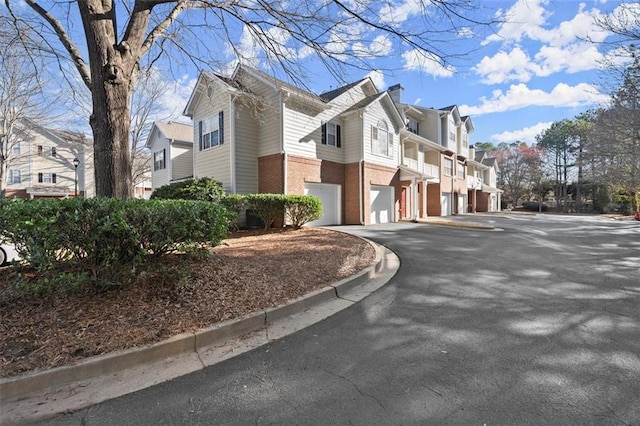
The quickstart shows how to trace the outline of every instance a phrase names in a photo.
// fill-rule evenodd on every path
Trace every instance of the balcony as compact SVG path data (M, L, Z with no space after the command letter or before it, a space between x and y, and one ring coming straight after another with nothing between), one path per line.
M439 167L436 165L428 163L407 157L403 157L402 164L406 167L419 173L435 178L439 178Z
M471 176L467 176L467 188L469 189L473 189L480 190L482 187L482 179L478 177Z

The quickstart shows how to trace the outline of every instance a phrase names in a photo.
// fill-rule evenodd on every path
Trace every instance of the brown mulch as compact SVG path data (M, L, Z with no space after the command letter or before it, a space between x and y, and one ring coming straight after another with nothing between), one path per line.
M304 228L300 230L240 231L234 233L205 260L190 260L188 272L183 275L164 272L171 269L165 265L136 284L99 294L20 296L8 290L8 269L0 270L0 376L4 377L71 364L88 357L153 343L184 332L190 332L269 307L277 306L323 286L354 274L372 264L376 253L369 244L353 236L324 229ZM171 262L185 261L185 257L176 255L171 258Z

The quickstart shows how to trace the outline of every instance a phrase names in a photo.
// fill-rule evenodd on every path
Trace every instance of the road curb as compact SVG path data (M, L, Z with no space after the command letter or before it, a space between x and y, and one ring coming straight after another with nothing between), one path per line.
M236 346L243 339L255 341L245 346L247 350L280 338L323 319L353 304L353 300L342 299L350 292L366 288L367 295L381 287L392 278L399 267L398 257L387 248L365 239L376 251L376 257L373 264L357 274L312 292L281 306L264 310L191 333L185 333L157 343L90 358L76 364L9 378L0 378L0 410L3 414L1 424L6 425L46 419L58 413L76 410L187 374L228 358L224 356L213 362L204 362L203 355L235 342ZM285 326L287 333L280 333L276 339L270 339L267 335L255 337L277 323L282 323L305 313L310 313L310 319L298 320L303 326ZM110 383L103 385L105 380L135 382L126 386ZM135 371L142 379L132 380L127 370ZM243 352L232 349L224 352L235 355ZM366 285L376 280L381 281L372 286ZM82 391L89 396L77 397Z

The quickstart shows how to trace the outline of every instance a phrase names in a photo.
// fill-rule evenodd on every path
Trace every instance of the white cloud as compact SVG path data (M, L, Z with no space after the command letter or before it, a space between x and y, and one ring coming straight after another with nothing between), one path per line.
M390 2L384 5L379 11L380 21L384 24L400 24L406 21L413 15L423 13L423 2L420 0L402 0L400 3L392 4Z
M391 41L387 35L379 35L367 46L360 42L353 44L352 50L356 56L369 58L373 57L377 57L387 55L392 51L393 46Z
M516 110L532 106L565 107L576 107L592 105L607 102L608 96L600 93L595 86L585 83L581 83L574 86L570 86L564 83L558 83L550 93L539 89L530 89L523 83L511 86L507 91L497 90L493 91L491 98L482 97L480 106L461 105L460 110L462 115L478 115Z
M474 34L471 28L467 27L461 27L457 32L457 36L460 38L471 38L475 35Z
M540 122L532 126L517 130L509 131L505 131L501 133L492 135L491 139L500 143L504 142L507 143L511 143L517 141L521 141L530 144L534 143L537 136L552 125L552 122Z
M417 50L414 50L403 52L402 57L404 61L404 69L411 71L419 71L438 77L452 77L456 69L454 67L443 63L442 59L433 54L415 49Z
M541 76L547 76L558 72L565 71L569 73L576 73L582 71L591 70L599 67L605 57L598 50L596 45L590 43L580 42L563 47L543 46L535 57L540 66L536 68L536 75Z
M513 6L506 11L498 11L497 18L503 20L503 23L499 25L499 30L494 34L485 39L482 44L486 44L497 41L521 41L525 36L532 39L539 39L540 33L544 31L542 27L546 22L550 14L545 10L545 6L549 3L549 0L518 0Z
M516 47L509 52L502 51L491 57L486 56L474 67L474 71L479 75L483 77L482 82L488 84L497 84L509 81L514 81L525 82L529 80L534 72L535 67L527 54L520 47Z
M367 77L370 77L378 90L381 90L386 87L386 85L384 75L381 71L377 70L374 70L367 74Z

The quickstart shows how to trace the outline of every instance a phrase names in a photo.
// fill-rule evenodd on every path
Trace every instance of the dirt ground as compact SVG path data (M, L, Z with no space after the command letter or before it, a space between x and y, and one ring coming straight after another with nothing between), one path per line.
M268 233L261 231L239 231L232 234L222 245L212 249L208 260L191 260L185 273L164 273L168 268L160 268L161 274L150 273L136 284L99 294L49 295L45 297L17 295L9 289L7 268L0 270L0 376L4 377L71 364L85 358L156 342L181 333L190 332L269 307L277 306L323 286L354 274L372 264L376 253L368 243L353 236L325 229L304 228L300 230L279 229ZM177 255L170 258L169 262L185 261Z

